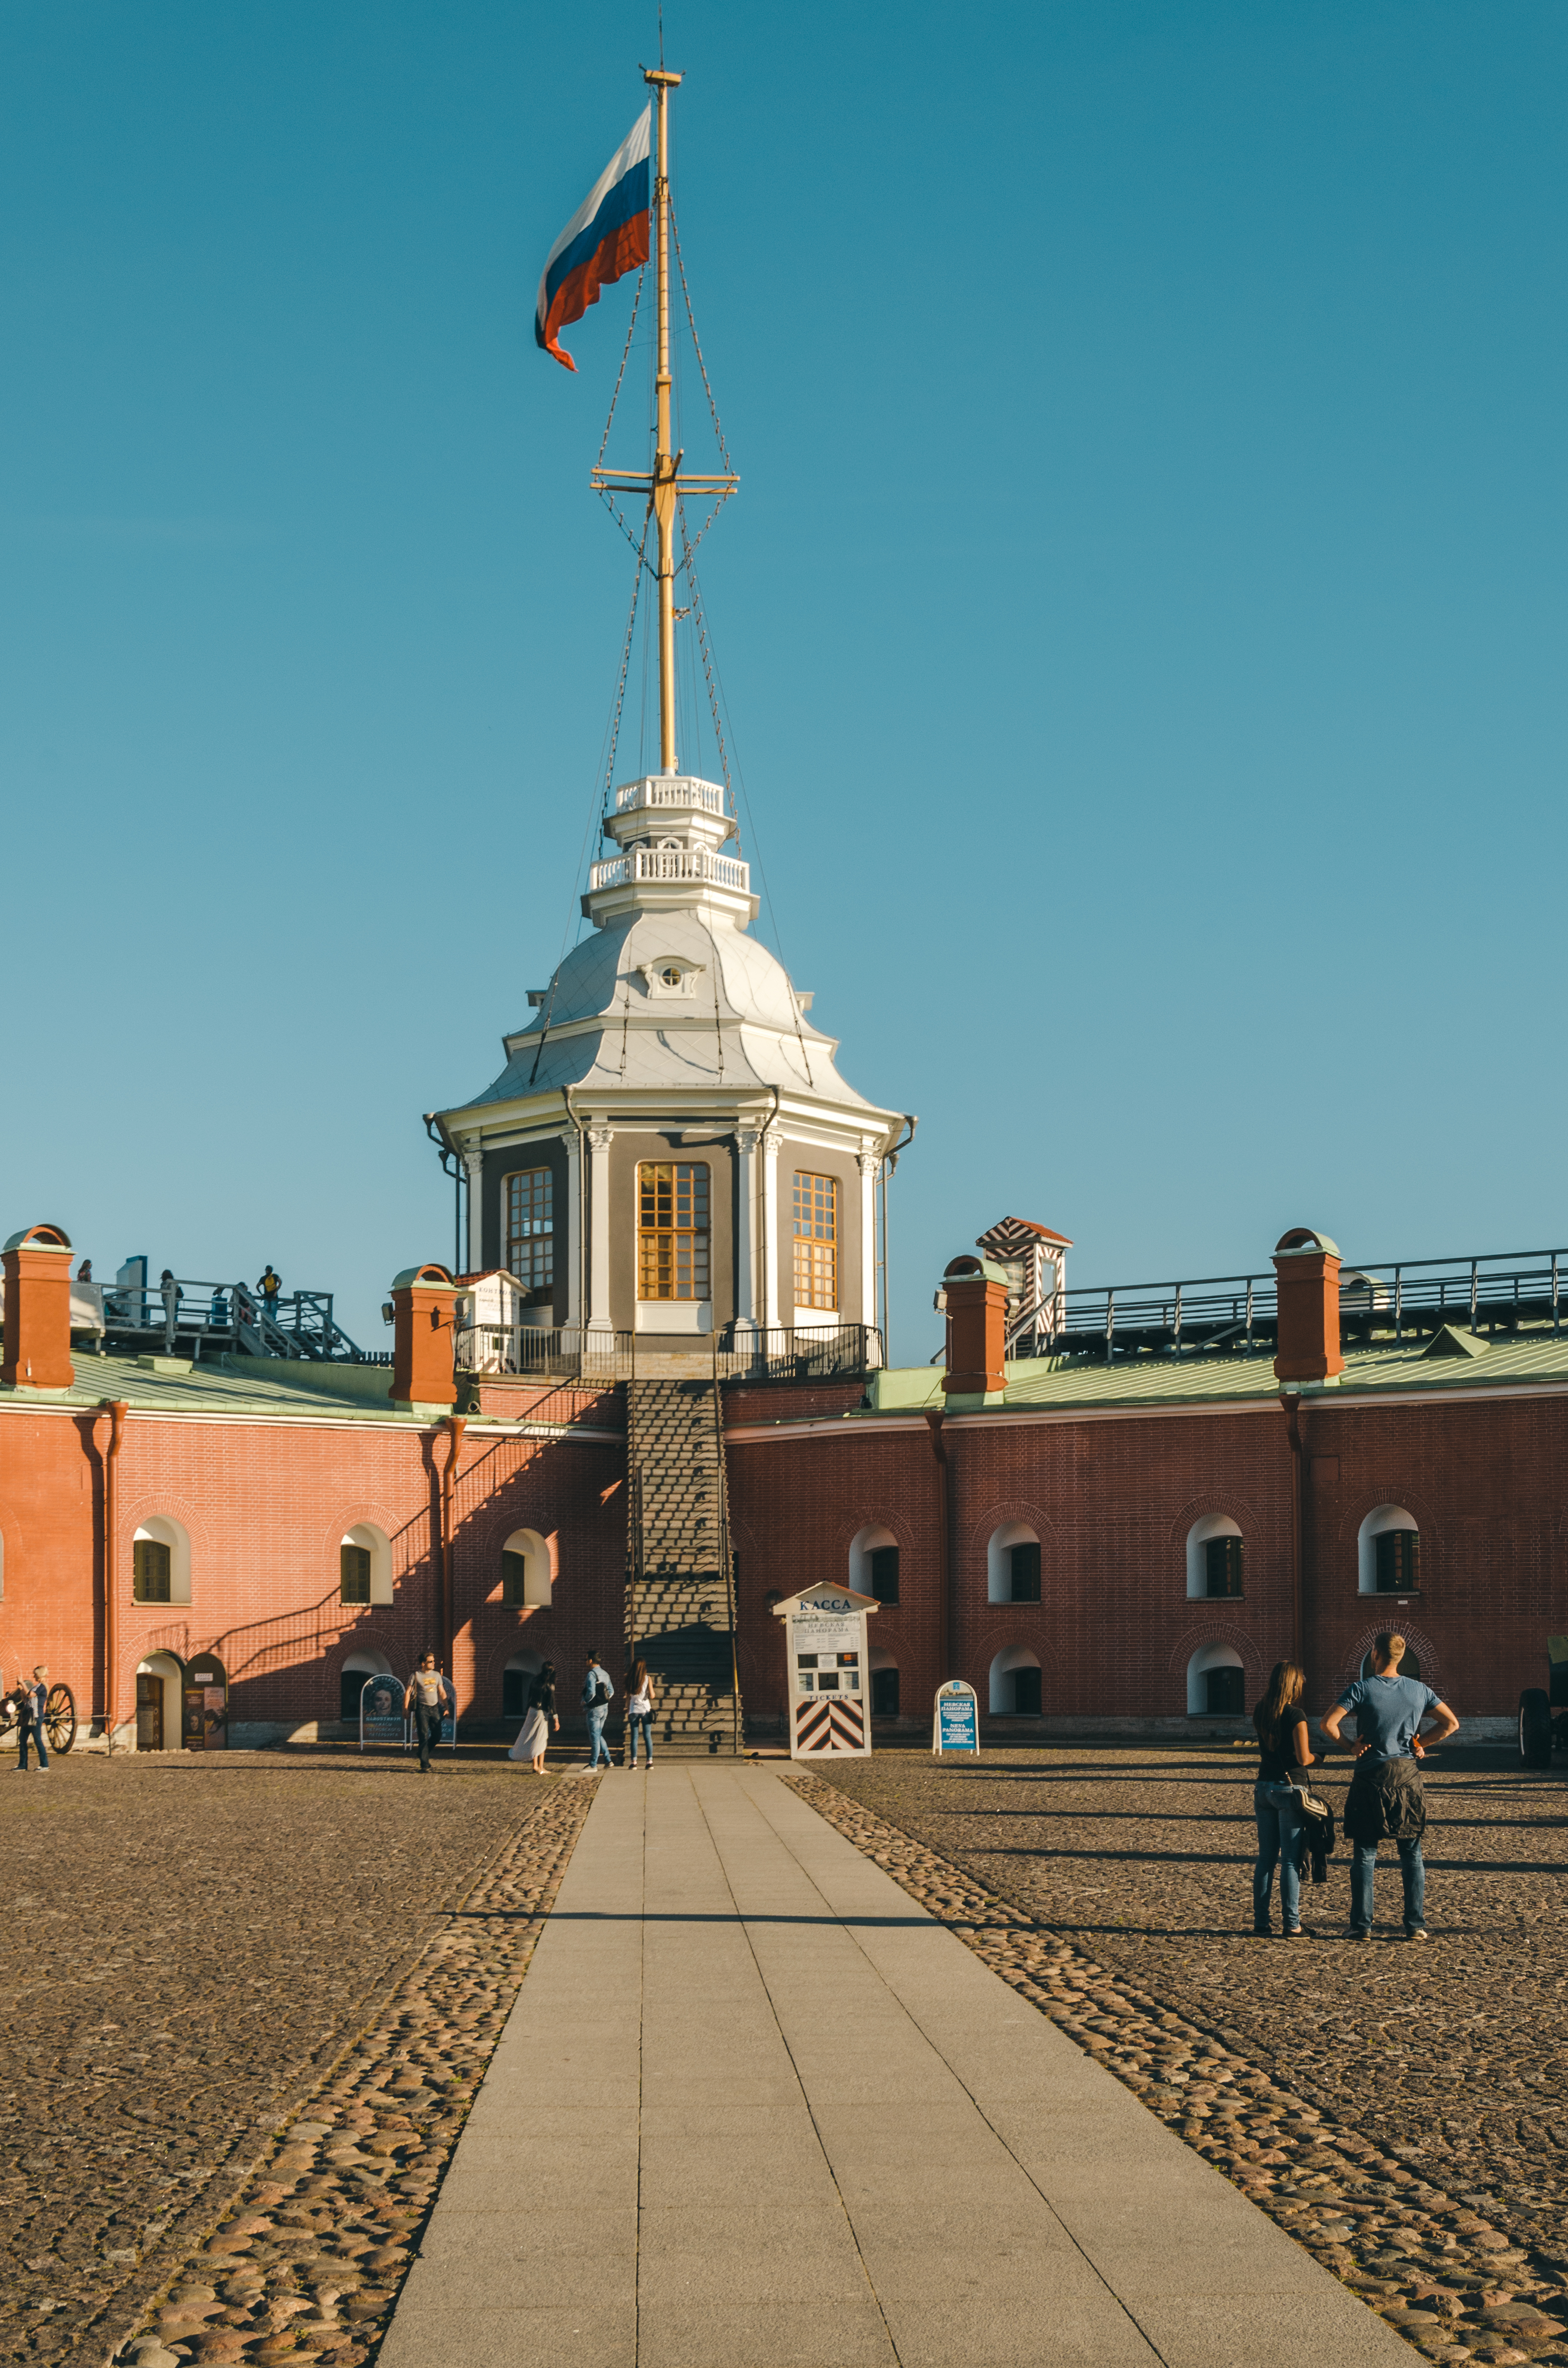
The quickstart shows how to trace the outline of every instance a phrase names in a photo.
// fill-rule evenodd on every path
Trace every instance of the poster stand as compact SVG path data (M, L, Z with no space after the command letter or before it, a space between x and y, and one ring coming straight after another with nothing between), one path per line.
M871 1756L867 1617L881 1608L875 1599L839 1586L824 1584L775 1603L774 1615L784 1622L788 1680L788 1709L790 1757L794 1759L833 1756Z

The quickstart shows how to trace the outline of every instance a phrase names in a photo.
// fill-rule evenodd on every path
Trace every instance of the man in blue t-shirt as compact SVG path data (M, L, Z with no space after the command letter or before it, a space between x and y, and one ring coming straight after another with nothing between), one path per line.
M1409 1800L1414 1794L1416 1823L1425 1823L1415 1763L1424 1754L1425 1744L1439 1742L1457 1730L1459 1720L1428 1685L1397 1674L1405 1651L1405 1638L1388 1631L1374 1640L1371 1677L1354 1680L1322 1723L1324 1736L1336 1744L1346 1713L1356 1712L1359 1741L1355 1792L1370 1779L1385 1800L1382 1832L1390 1832L1389 1816L1410 1816ZM1425 1872L1419 1831L1403 1833L1393 1830L1402 1867L1405 1939L1425 1941ZM1374 1873L1379 1840L1355 1835L1352 1859L1350 1938L1369 1938L1372 1924ZM1437 1722L1422 1735L1420 1723L1430 1713ZM1352 1833L1351 1804L1346 1802L1346 1831Z

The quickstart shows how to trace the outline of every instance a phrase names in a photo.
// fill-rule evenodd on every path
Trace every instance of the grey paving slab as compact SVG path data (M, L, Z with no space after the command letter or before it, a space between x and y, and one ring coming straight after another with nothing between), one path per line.
M383 2368L465 2368L478 2352L497 2368L592 2360L597 2368L1017 2368L1096 2362L1096 2368L1392 2368L1414 2353L1381 2321L765 1769L687 1762L602 1785L443 2190L383 2349Z

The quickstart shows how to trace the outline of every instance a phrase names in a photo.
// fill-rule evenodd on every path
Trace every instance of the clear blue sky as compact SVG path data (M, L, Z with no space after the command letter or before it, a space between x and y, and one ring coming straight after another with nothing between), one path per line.
M863 1092L922 1117L893 1188L894 1350L924 1358L940 1266L1009 1211L1073 1234L1077 1282L1257 1266L1288 1224L1320 1224L1362 1258L1555 1243L1568 1235L1561 1075L1568 13L1381 0L748 9L671 0L666 46L680 67L676 194L706 350L744 487L705 547L705 588L784 957ZM396 1268L450 1249L450 1201L419 1116L485 1084L572 919L629 586L626 552L585 488L627 322L627 282L574 333L574 380L534 351L530 311L543 253L638 111L651 7L74 2L0 16L0 601L6 996L0 1227L55 1218L108 1269L133 1249L199 1276L260 1271L338 1291L350 1328L380 1347L379 1297Z

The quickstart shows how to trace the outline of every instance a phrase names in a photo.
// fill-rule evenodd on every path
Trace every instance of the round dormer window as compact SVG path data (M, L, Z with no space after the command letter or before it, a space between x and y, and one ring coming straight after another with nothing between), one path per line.
M678 988L682 982L682 973L677 965L671 963L662 967L658 973L661 983L668 988Z

